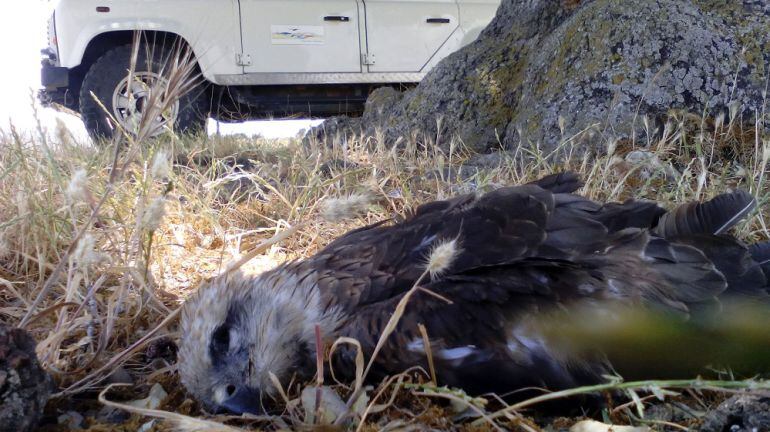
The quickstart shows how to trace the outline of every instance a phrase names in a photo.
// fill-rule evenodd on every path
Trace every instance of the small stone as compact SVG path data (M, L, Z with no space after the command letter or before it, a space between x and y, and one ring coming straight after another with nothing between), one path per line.
M139 408L148 409L158 409L163 401L168 395L167 393L159 383L155 383L152 387L147 397L142 399L131 401L126 404Z
M215 239L212 235L204 235L200 243L200 246L205 249L211 249Z
M302 391L301 398L302 406L305 412L305 422L309 424L331 424L340 416L347 412L347 406L337 393L329 387L325 386L320 388L320 404L319 408L320 420L316 421L316 399L318 392L316 387L308 386Z
M112 407L104 406L98 412L96 416L97 421L102 423L111 424L121 424L126 422L130 418L131 414L126 411Z
M662 177L673 180L678 180L680 176L679 172L674 169L670 162L662 162L654 152L642 150L634 150L625 155L625 161L629 163L631 167L637 170L641 178L646 179L657 177Z
M66 427L70 430L75 429L82 429L83 425L84 417L76 411L69 411L57 417L58 424Z
M130 373L126 369L122 367L117 367L107 378L107 384L133 384L134 380Z
M137 432L147 432L151 430L154 426L156 424L156 420L152 420L145 423L137 429Z

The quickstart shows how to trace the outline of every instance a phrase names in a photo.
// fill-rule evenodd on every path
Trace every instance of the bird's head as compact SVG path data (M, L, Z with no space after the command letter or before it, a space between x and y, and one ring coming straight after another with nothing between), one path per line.
M263 397L276 397L275 377L285 387L295 375L298 379L310 378L315 371L315 326L329 324L328 316L320 311L320 301L311 278L300 278L283 267L259 276L249 276L236 272L215 278L205 283L184 303L181 321L181 337L178 367L182 383L205 406L214 412L225 411L236 413L261 413Z

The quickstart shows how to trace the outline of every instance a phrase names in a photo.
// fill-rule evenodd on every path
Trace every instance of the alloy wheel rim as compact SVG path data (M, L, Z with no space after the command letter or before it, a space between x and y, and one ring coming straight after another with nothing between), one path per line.
M160 135L166 127L172 126L178 115L180 103L178 99L170 103L164 103L167 93L168 83L166 79L154 72L145 71L143 72L135 72L132 77L125 76L116 86L112 97L113 116L127 132L137 135L143 127L147 129L147 135L151 137ZM158 111L158 107L167 106L164 111ZM148 115L152 115L153 119L145 119ZM158 106L152 108L153 103ZM151 114L148 110L154 110Z

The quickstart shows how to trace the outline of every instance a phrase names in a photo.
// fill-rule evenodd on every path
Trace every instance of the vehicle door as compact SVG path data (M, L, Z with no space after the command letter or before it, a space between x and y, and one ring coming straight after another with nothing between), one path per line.
M501 2L500 0L457 0L460 10L461 21L460 25L465 35L462 45L469 43L476 39L481 32L491 21L495 16Z
M245 73L304 73L361 72L361 48L362 6L357 0L240 0L241 30L243 49L242 65Z
M442 46L459 27L459 10L456 0L363 0L365 8L368 72L420 72Z

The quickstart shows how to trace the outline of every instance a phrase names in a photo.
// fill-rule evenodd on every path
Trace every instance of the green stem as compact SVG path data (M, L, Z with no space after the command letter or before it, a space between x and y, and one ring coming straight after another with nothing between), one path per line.
M727 381L713 380L688 379L684 380L653 380L622 382L615 382L575 388L544 394L509 406L490 415L489 418L494 419L507 415L515 411L543 402L582 394L600 392L610 390L646 390L652 387L667 388L693 388L720 391L730 389L761 389L766 390L770 389L770 381ZM484 420L477 420L472 423L479 426Z

